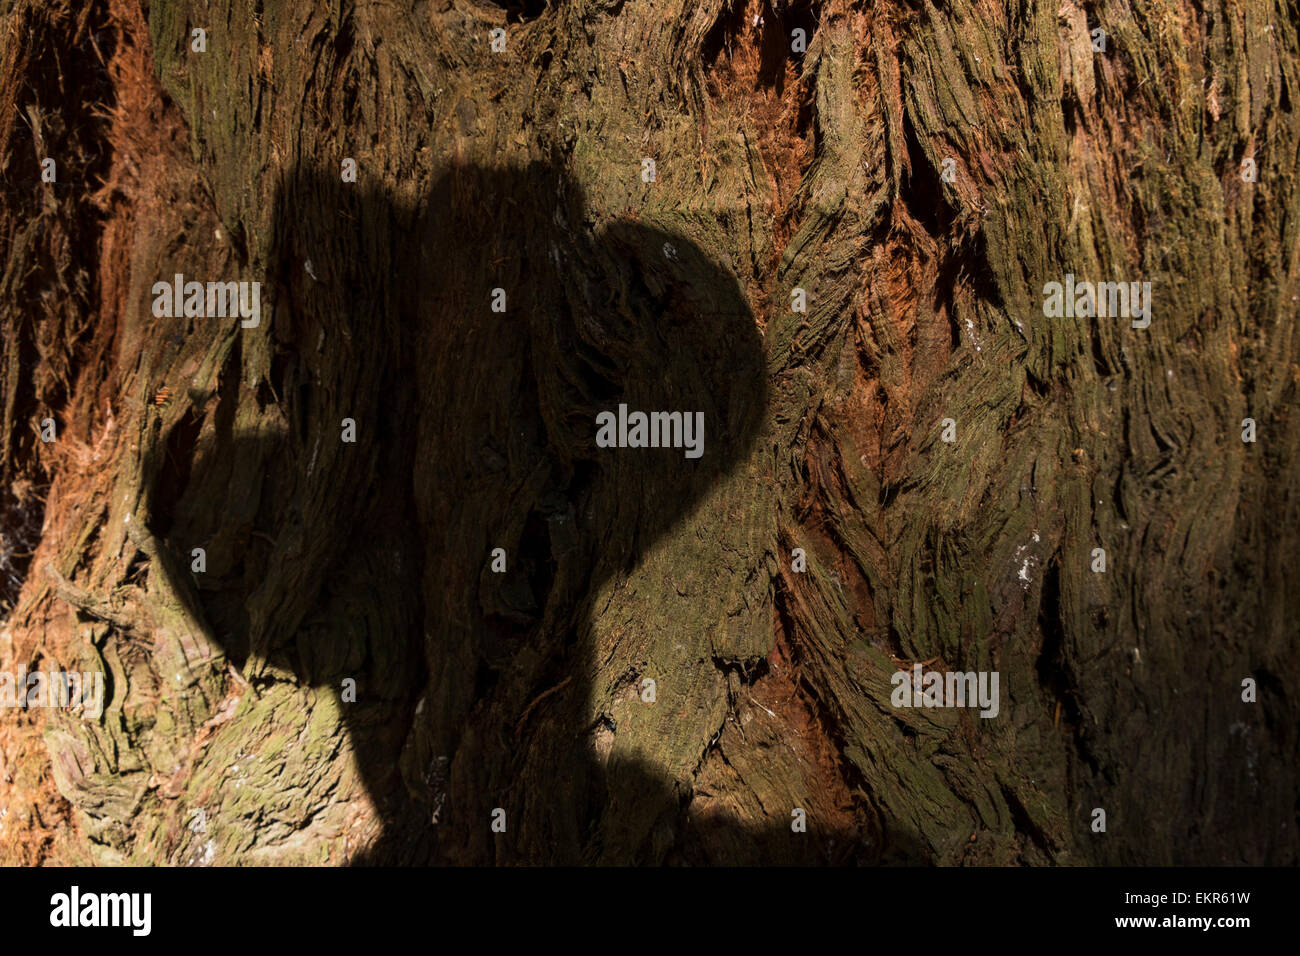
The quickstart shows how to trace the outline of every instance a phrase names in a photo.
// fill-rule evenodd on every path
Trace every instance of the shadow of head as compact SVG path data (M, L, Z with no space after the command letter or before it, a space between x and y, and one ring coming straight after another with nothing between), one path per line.
M278 194L261 327L235 332L217 394L170 427L154 470L151 528L177 557L206 549L206 570L186 576L211 636L256 685L290 681L356 694L340 703L357 766L385 826L364 860L380 862L746 862L824 858L779 834L687 832L680 784L635 761L606 765L595 756L591 739L606 729L592 713L594 595L625 578L660 537L674 532L719 481L750 456L766 409L763 353L754 320L734 275L688 239L665 226L628 219L597 225L580 189L553 165L518 169L453 168L426 187L390 193L345 180L334 170L298 170L285 178Z

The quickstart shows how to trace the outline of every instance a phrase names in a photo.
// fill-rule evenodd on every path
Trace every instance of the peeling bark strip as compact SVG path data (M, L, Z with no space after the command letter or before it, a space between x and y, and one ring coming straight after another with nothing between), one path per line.
M1294 0L1076 2L760 0L312 5L160 0L0 0L0 671L103 675L104 711L96 720L62 708L15 709L0 725L0 861L14 863L610 863L1297 864L1300 508L1300 189L1300 13ZM960 686L997 674L996 709L894 705L894 676L919 670Z

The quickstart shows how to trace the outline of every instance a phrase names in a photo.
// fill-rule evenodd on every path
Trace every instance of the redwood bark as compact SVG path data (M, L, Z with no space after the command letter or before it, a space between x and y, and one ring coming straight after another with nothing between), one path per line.
M1293 331L1300 294L1300 43L1296 2L1162 1L657 0L299 4L0 0L0 667L104 672L104 715L5 710L0 731L0 861L26 863L590 863L1293 864L1297 862L1296 620L1300 620L1300 340ZM595 414L618 406L705 413L705 454L596 447ZM1000 713L892 706L892 676L912 667L1000 674ZM154 285L178 274L200 281L260 281L261 323L153 315ZM1067 279L1151 283L1151 321L1045 315L1045 285Z

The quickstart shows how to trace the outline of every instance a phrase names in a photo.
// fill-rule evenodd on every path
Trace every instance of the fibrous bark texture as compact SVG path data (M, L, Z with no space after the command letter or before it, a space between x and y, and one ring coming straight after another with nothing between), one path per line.
M613 0L265 3L260 0L0 0L0 669L103 673L105 707L0 710L0 861L28 863L654 863L1227 864L1297 863L1297 622L1300 618L1300 341L1294 330L1300 294L1300 12L1294 0ZM620 406L704 416L703 450L603 447L596 416ZM922 669L999 675L999 709L897 707L895 674ZM259 319L158 311L155 283L260 282ZM1078 282L1149 283L1148 316L1051 314L1048 286Z

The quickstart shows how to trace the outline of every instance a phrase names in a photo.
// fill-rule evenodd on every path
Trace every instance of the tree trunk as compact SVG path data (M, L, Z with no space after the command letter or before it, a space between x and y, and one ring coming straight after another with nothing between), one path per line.
M13 863L591 863L1292 864L1297 862L1296 620L1300 620L1300 339L1299 42L1295 0L1005 0L806 0L434 0L418 4L0 0L0 410L0 669L103 673L104 708L4 710L0 746L0 860ZM897 690L921 670L998 675L997 708L900 707ZM601 415L662 410L663 447L606 447ZM1123 282L1131 300L1073 297L1055 314L1050 283ZM207 290L247 282L240 315Z

